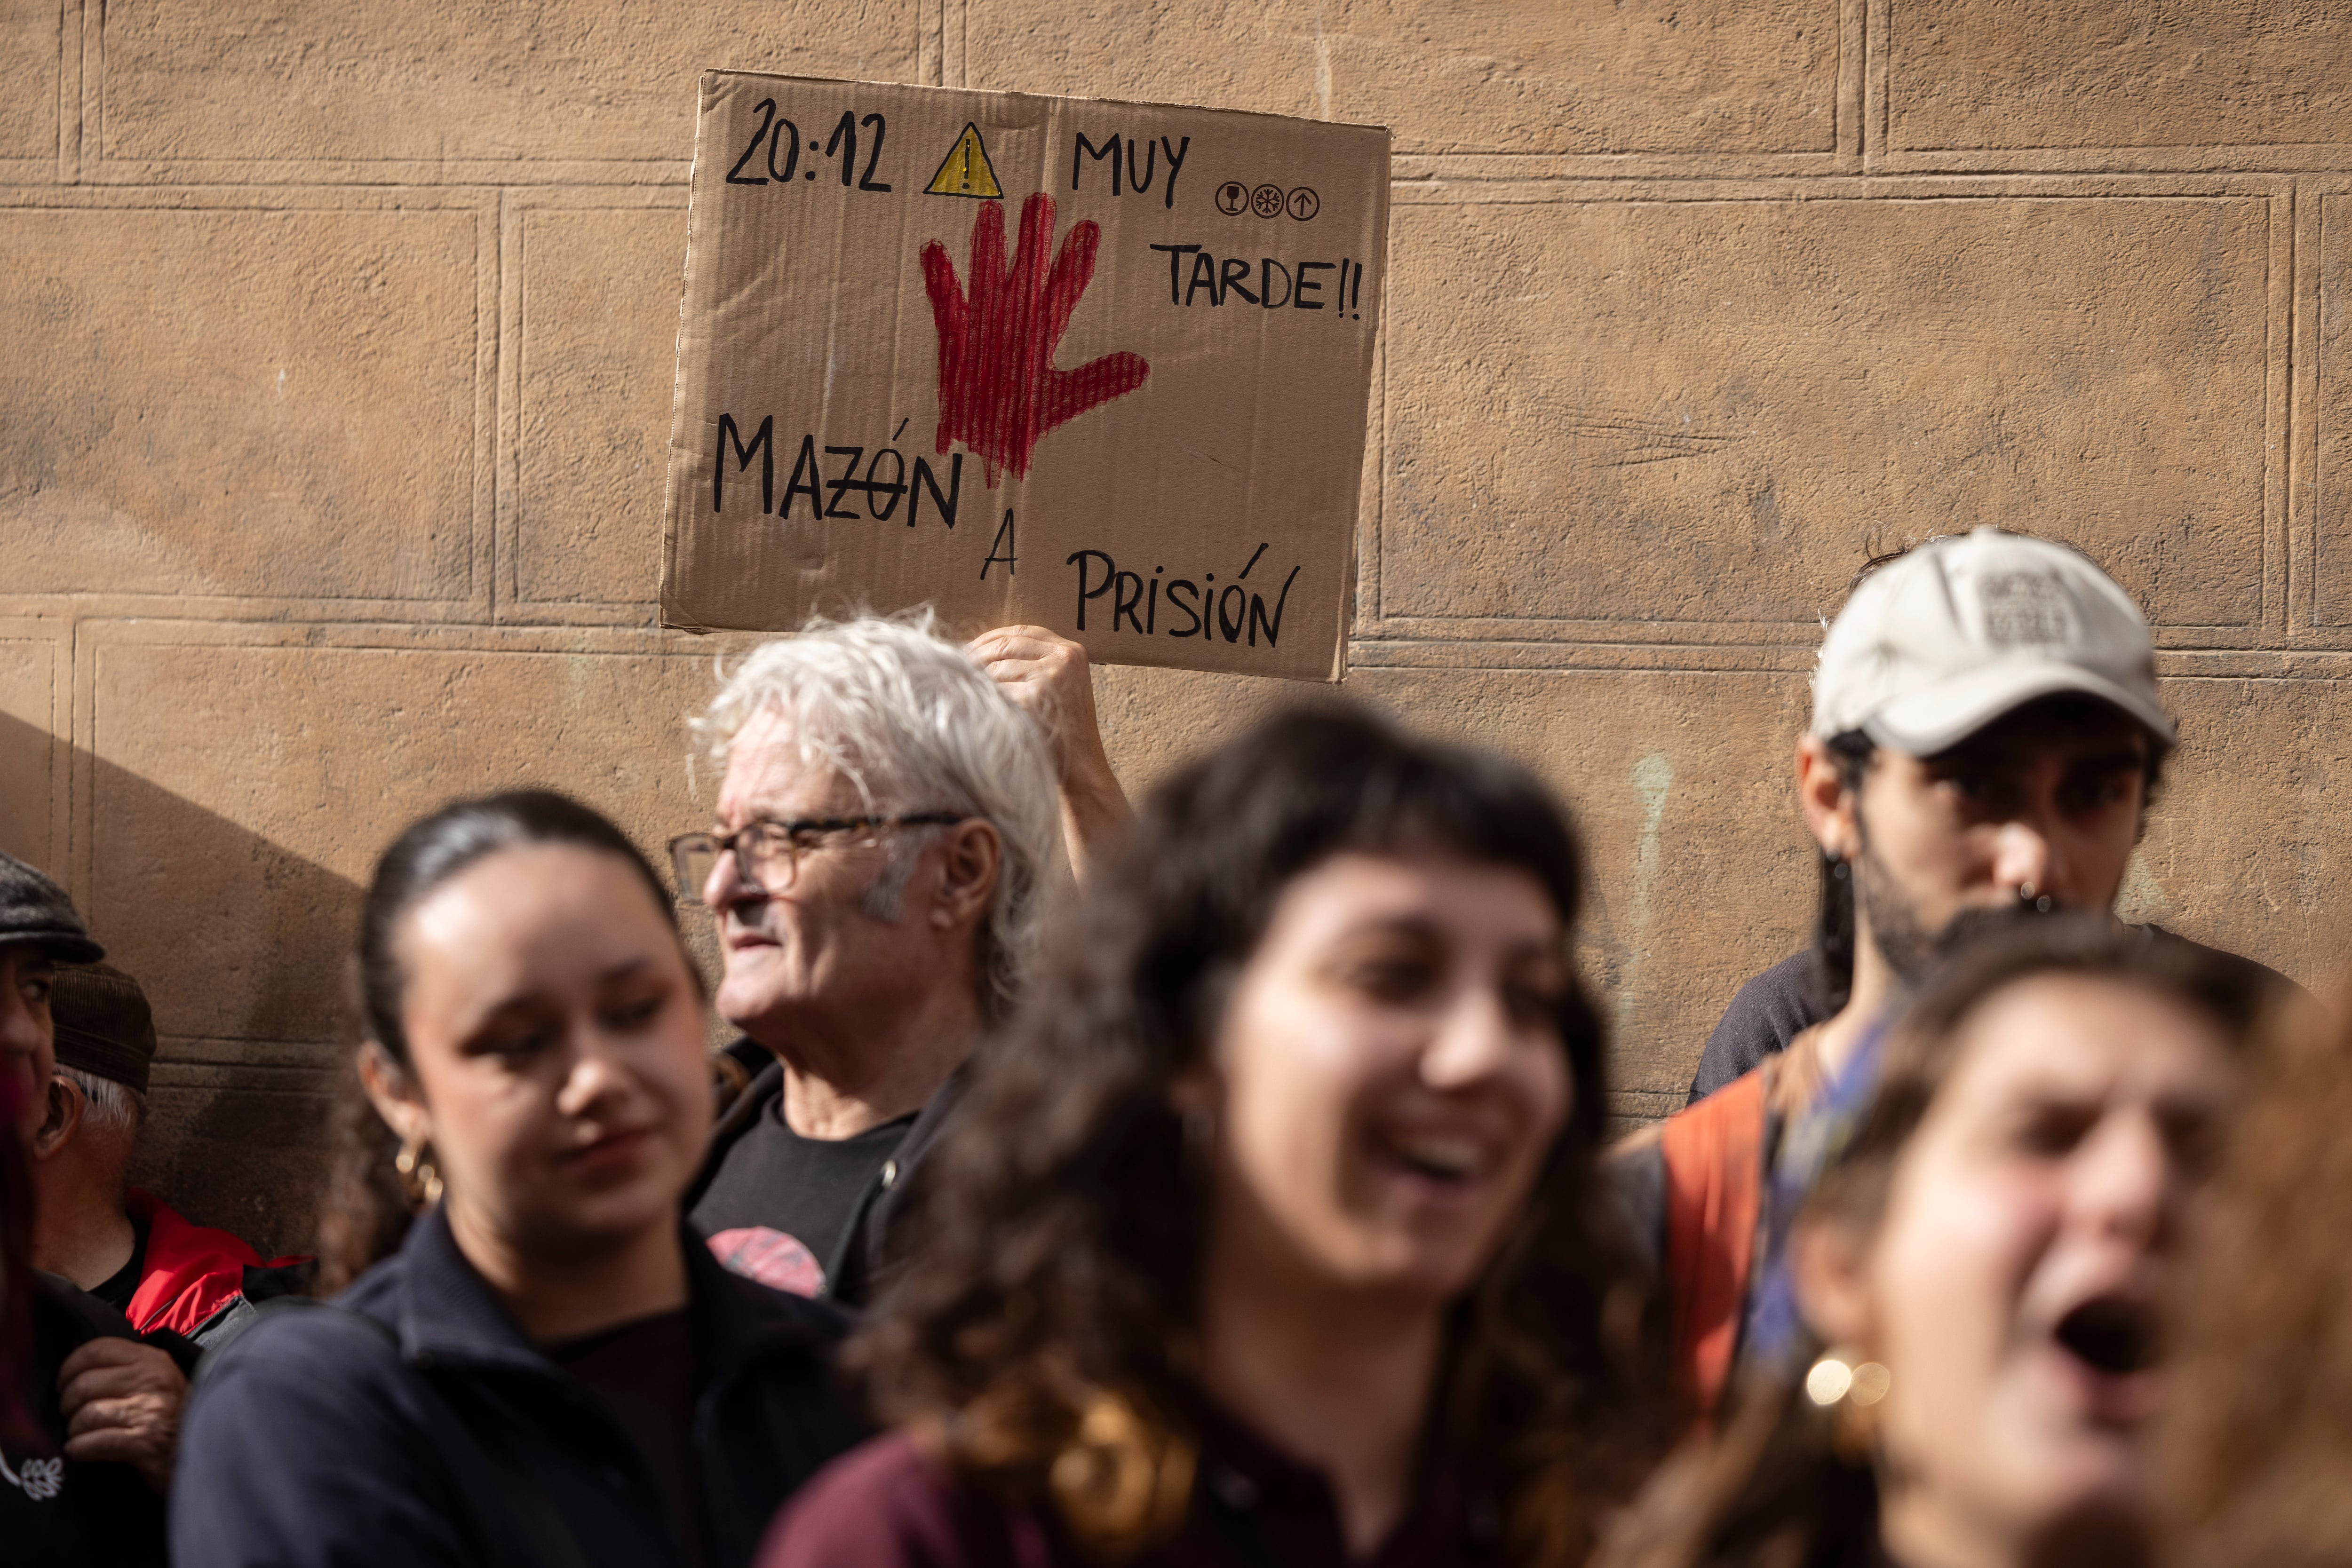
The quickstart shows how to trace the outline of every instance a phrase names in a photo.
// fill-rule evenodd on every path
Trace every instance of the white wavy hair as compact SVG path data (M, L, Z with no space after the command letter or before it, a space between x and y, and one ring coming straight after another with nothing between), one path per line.
M58 1063L55 1074L78 1085L87 1103L83 1125L93 1134L121 1141L126 1155L143 1127L147 1114L147 1097L131 1087L81 1069Z
M1046 737L957 643L942 634L935 615L924 610L891 617L864 616L840 622L814 618L797 634L760 646L730 673L720 666L722 688L705 712L688 722L693 737L722 772L734 739L757 715L772 710L788 719L803 766L836 770L851 781L869 811L956 810L991 821L1003 841L1003 864L980 936L984 1008L992 1020L1008 1015L1030 970L1041 921L1043 897L1059 847L1059 796ZM897 858L878 914L888 919L914 861L911 852Z

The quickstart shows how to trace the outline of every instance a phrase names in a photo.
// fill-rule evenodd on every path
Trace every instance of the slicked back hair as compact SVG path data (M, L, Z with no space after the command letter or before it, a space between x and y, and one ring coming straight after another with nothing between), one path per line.
M362 899L358 934L347 977L351 1009L362 1040L373 1043L405 1071L411 1061L403 1018L406 978L397 951L397 938L404 915L441 885L494 853L558 844L611 856L630 870L674 933L677 921L669 889L627 835L596 810L552 790L522 789L451 801L409 825L382 854ZM331 1295L402 1244L415 1212L393 1166L398 1141L373 1106L362 1085L355 1058L345 1069L330 1124L331 1157L318 1232L318 1294ZM687 955L684 967L698 991L704 983L699 967Z

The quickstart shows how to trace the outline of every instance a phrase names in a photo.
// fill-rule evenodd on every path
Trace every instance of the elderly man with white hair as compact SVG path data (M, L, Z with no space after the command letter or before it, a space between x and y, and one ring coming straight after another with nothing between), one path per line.
M742 664L693 728L723 772L711 831L681 835L670 845L682 894L711 911L725 960L718 1011L773 1058L721 1118L703 1175L688 1199L691 1218L730 1267L771 1284L861 1303L888 1260L885 1237L894 1200L960 1098L966 1056L1015 1000L1029 962L1066 800L1075 859L1126 810L1095 737L1083 653L1049 633L1010 628L968 651L940 636L929 616L824 624L760 648ZM1066 728L1091 748L1072 764L1056 737Z

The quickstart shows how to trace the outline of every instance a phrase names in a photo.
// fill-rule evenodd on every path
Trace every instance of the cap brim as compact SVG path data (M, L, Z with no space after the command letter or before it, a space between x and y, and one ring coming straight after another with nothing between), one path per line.
M36 931L0 933L0 945L34 944L45 948L54 961L73 965L94 964L105 958L105 949L86 936L66 931Z
M2095 673L2072 664L2036 660L2000 664L1973 671L1892 702L1864 722L1863 728L1875 741L1909 756L1927 757L1938 754L2021 706L2046 696L2076 694L2104 701L2147 728L2165 746L2177 742L2177 728L2170 716L2147 696Z

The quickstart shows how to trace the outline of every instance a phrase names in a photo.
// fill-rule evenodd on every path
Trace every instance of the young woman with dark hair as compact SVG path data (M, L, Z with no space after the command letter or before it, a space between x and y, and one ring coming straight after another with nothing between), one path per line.
M1364 716L1321 711L1284 716L1160 788L1020 1021L982 1056L971 1094L921 1189L911 1260L852 1352L894 1432L839 1464L785 1514L762 1557L764 1568L1129 1562L1284 1565L1575 1562L1663 1429L1645 1374L1644 1292L1595 1169L1606 1110L1601 1029L1570 956L1580 883L1577 849L1557 807L1525 773L1489 758L1417 741Z
M2160 1316L2190 1204L2209 1173L2267 987L2222 956L2202 956L2094 915L1995 917L1924 984L1888 1040L1876 1097L1844 1146L1832 1155L1790 1241L1795 1294L1819 1351L1785 1379L1762 1372L1725 1416L1721 1437L1677 1457L1613 1535L1602 1568L2022 1568L2034 1563L2132 1564L2147 1559L2151 1422L2165 1390Z
M558 795L532 790L458 802L415 823L383 855L363 904L355 971L366 1036L358 1064L371 1102L397 1141L397 1174L426 1206L387 1259L330 1305L272 1310L209 1361L189 1410L173 1507L173 1554L188 1564L671 1564L728 1568L749 1562L764 1525L795 1485L859 1435L832 1393L831 1356L843 1323L832 1310L729 1274L683 1223L678 1204L707 1145L711 1112L703 985L680 940L664 886L625 836L598 814Z

